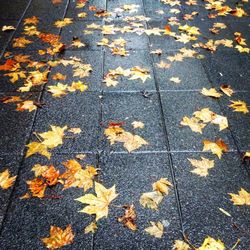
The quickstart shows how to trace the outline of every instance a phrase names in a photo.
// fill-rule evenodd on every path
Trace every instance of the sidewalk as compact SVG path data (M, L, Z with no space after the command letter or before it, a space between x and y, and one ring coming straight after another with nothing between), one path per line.
M223 1L133 0L120 1L50 0L11 1L1 3L0 18L0 73L1 77L0 104L1 137L0 142L0 249L54 249L61 246L65 249L132 249L206 249L206 239L216 249L248 249L250 245L250 181L249 177L250 125L249 109L250 105L250 61L249 52L250 30L249 3L242 1L237 5L232 1ZM51 246L44 239L50 237L50 227L54 226L65 230L69 224L73 233L61 234L62 239L49 239ZM98 194L99 183L102 188L98 202L86 194ZM92 211L78 212L93 202ZM7 168L9 172L6 183L3 174ZM244 198L239 192L242 188L246 190ZM6 27L7 31L2 31L2 26L14 26ZM152 228L150 222L156 222Z

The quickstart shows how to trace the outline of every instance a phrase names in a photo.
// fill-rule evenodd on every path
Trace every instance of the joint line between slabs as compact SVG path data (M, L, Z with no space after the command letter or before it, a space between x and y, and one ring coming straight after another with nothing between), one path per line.
M180 198L177 186L177 182L175 178L175 174L173 164L173 159L171 154L168 155L168 160L170 164L170 171L172 180L174 187L174 191L176 202L179 218L179 219L181 230L183 236L184 238L185 233L183 219L182 210L180 200ZM170 151L170 142L169 142L167 126L166 126L164 113L160 90L159 89L159 85L155 78L154 61L152 55L150 54L150 63L152 67L153 78L155 83L156 91L157 89L158 99L161 115L161 119L163 124L163 128L164 132L167 150ZM144 0L141 0L144 16L146 16L146 13L144 4ZM151 37L147 36L149 41L148 46L148 53L150 53L150 47L149 46L150 42L150 38ZM148 23L146 20L146 28L148 28Z

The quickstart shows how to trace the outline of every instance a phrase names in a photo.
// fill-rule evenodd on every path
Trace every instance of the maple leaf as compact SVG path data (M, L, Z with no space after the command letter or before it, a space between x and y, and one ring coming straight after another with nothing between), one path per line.
M175 240L173 248L173 250L190 250L190 249L189 245L185 242L181 240Z
M188 160L195 169L191 171L191 172L203 177L206 177L208 174L208 170L214 167L214 160L210 160L206 158L202 157L201 156L201 160L191 159L188 158Z
M84 47L87 45L83 43L82 43L80 39L76 38L78 39L74 39L72 42L72 46L79 48Z
M35 164L32 168L31 170L34 172L36 178L37 177L43 175L41 174L48 170L49 167L45 165Z
M159 209L158 208L158 206L161 202L163 198L163 196L160 192L156 191L151 192L143 193L140 198L140 204L144 207L149 208L155 210Z
M16 61L11 59L7 59L5 63L6 64L0 65L0 70L7 71L11 70L15 65L16 63Z
M57 184L59 175L60 175L59 170L56 170L54 166L52 164L46 171L42 173L42 178L43 176L46 180L46 184L49 186L53 186Z
M107 217L108 215L109 204L118 196L115 189L115 185L109 189L106 189L104 186L97 182L95 182L95 190L96 196L92 194L87 194L77 199L76 200L84 204L88 204L85 208L80 211L81 212L89 214L95 214L96 216L96 221L97 221L103 217Z
M201 92L202 95L203 93L203 95L215 98L218 98L222 96L223 95L218 92L217 91L215 88L211 88L209 89L203 88Z
M48 147L45 145L39 142L32 142L30 143L29 144L25 146L29 148L28 149L26 153L26 158L31 156L32 155L37 153L46 157L50 160L51 154L52 153L48 152Z
M53 75L52 78L54 80L66 80L67 76L60 73L57 73Z
M29 18L24 19L24 25L31 24L37 25L39 21L38 17L34 16Z
M88 86L80 81L74 82L76 81L72 82L71 86L68 87L68 91L70 92L74 92L74 91L78 90L82 92L86 91L88 88Z
M250 52L250 48L246 47L242 47L241 45L236 45L235 48L241 53L249 53Z
M157 238L161 238L164 232L164 227L162 223L160 222L154 222L150 221L151 226L145 229L146 232L151 235Z
M25 71L17 71L13 72L4 74L4 76L9 76L11 78L10 81L10 82L14 83L20 79L18 78L26 78L26 76Z
M52 93L52 96L57 97L61 97L67 94L68 85L60 83L57 83L57 85L49 86L48 87L48 92Z
M213 239L212 237L208 236L207 237L204 241L201 247L197 248L197 250L207 250L211 249L216 250L226 250L226 249L222 241Z
M160 63L155 64L157 65L157 67L164 69L170 68L171 64L169 64L161 60Z
M130 124L132 124L134 129L138 128L142 128L141 129L145 127L143 126L145 126L143 122L139 121L135 121Z
M166 178L161 178L161 179L153 183L152 186L154 191L158 191L164 195L168 195L169 191L169 188L173 186Z
M15 47L24 48L28 45L32 43L33 43L33 42L29 40L24 37L20 37L18 38L14 38L13 41L14 41L13 44L14 49Z
M34 101L28 100L26 101L24 101L17 104L17 108L16 109L17 111L21 111L28 110L30 112L31 112L37 109L37 107L34 103Z
M133 231L135 231L137 229L137 225L135 223L136 216L136 212L134 206L135 205L124 205L123 208L125 208L125 214L122 216L118 218L118 222L120 222L125 226Z
M86 12L82 12L77 14L78 18L84 18L88 15L87 14Z
M137 66L132 68L131 68L130 72L131 74L131 78L130 76L129 80L135 80L140 79L144 82L143 83L149 78L151 78L151 77L148 70Z
M3 103L7 104L8 103L12 103L21 102L22 100L23 99L19 96L9 96L7 97L1 98L0 101Z
M42 144L47 146L49 148L53 148L58 146L59 145L63 144L64 131L67 129L67 126L62 127L56 126L51 125L51 131L46 132L42 133L39 133L39 135L43 140Z
M232 104L229 105L229 107L233 108L235 112L241 112L245 114L249 113L248 107L247 106L245 102L239 100L237 101L231 101Z
M8 169L4 170L6 171L0 172L0 187L3 189L7 189L11 187L14 183L16 179L17 176L15 176L11 177L10 174L9 170Z
M203 151L210 151L210 149L212 153L217 155L220 160L223 152L227 152L228 150L228 146L220 139L214 142L207 140L203 140L204 148L203 146Z
M184 116L180 124L183 126L188 126L190 127L192 131L202 134L202 129L207 125L202 123L199 121L201 120L194 117L188 118L190 117Z
M54 23L54 24L57 28L61 28L68 25L72 23L72 18L64 18L63 20L59 20Z
M44 181L43 179L39 178L35 178L35 179L27 181L25 182L28 184L30 192L31 192L33 197L43 198L44 196L47 185Z
M14 26L10 26L4 25L2 28L3 33L4 32L7 31L11 31L16 29L15 28Z
M246 189L241 188L239 192L238 193L238 194L229 193L229 194L231 197L231 201L232 201L234 205L249 205L250 207L250 193L245 190Z
M228 96L232 96L232 95L234 92L230 85L229 85L224 84L220 86L220 90L225 94Z
M94 233L97 229L98 228L96 223L94 222L92 222L85 228L84 233L86 234L92 232L90 233Z
M52 249L57 249L67 245L69 245L73 242L74 236L71 225L68 225L64 230L59 227L53 226L50 227L50 237L46 238L43 238L42 241L46 246L47 248Z
M169 80L177 84L179 84L181 81L179 77L171 77Z

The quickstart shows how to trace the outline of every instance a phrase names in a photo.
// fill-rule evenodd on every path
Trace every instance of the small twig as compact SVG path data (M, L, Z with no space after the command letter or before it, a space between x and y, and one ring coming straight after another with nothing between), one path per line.
M234 250L241 241L240 239L236 239L238 240L236 242L230 250Z
M186 234L184 233L183 232L183 237L186 242L195 250L196 248L188 238Z
M239 230L244 233L250 236L250 232L246 229L238 225L234 222L232 222L232 225Z
M40 142L42 142L42 140L37 132L33 132L33 133L39 141Z

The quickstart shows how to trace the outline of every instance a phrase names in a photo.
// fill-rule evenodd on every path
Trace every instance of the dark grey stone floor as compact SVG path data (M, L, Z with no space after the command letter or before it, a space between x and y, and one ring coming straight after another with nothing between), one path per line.
M51 69L47 84L35 87L28 94L32 100L45 104L32 112L17 112L14 105L0 103L0 173L7 168L17 178L13 186L6 190L0 189L0 250L46 249L40 238L49 236L49 227L53 225L64 228L71 223L75 236L73 243L63 249L172 249L175 239L184 240L184 236L196 247L200 246L208 235L223 242L228 250L240 239L235 249L244 250L250 249L250 206L234 206L228 193L238 193L241 187L250 192L250 163L242 160L242 156L246 151L250 151L250 114L236 113L228 106L231 100L242 100L250 107L250 54L240 53L234 48L218 47L217 51L213 53L200 48L195 50L204 59L198 59L194 57L171 63L171 67L165 70L156 66L162 61L170 63L166 58L178 54L180 48L192 49L193 41L186 44L176 41L173 37L130 33L119 33L104 36L98 29L85 35L86 27L94 23L100 25L114 25L120 28L130 24L124 18L139 15L152 18L141 22L143 27L149 29L158 28L163 29L168 22L168 18L175 17L183 24L199 27L203 36L199 41L205 42L209 39L234 39L233 32L241 32L250 47L250 17L220 16L214 19L206 18L210 11L204 8L206 2L199 0L197 5L187 5L184 0L180 0L180 5L171 6L159 0L99 0L89 1L83 9L76 9L77 0L62 0L60 4L53 5L51 0L0 1L0 26L9 25L16 27L16 31L0 32L0 65L5 64L4 52L30 55L30 59L45 62L51 59L77 57L92 65L93 70L89 77L82 79L72 76L72 69L59 65ZM121 212L111 208L107 219L101 219L98 223L98 230L93 234L84 234L84 228L94 219L89 215L77 212L84 206L74 200L84 194L80 188L71 188L64 191L59 190L61 199L35 199L21 200L20 198L27 190L26 181L34 178L31 168L35 163L58 166L67 159L72 159L78 154L87 154L82 164L91 164L100 169L98 179L106 188L115 184L119 195L114 204L134 204L136 209L138 230L133 232L118 223L116 217L121 216ZM80 48L67 47L64 52L53 56L39 56L37 52L46 48L47 44L38 40L22 49L12 47L13 39L23 36L23 19L37 15L40 20L38 27L40 31L60 35L62 42L69 45L74 37L80 38L87 46ZM35 140L34 132L46 132L51 125L74 127L82 129L82 133L75 138L66 140L63 144L52 151L51 160L36 155L25 159L26 150L25 145ZM215 125L207 125L202 134L194 133L187 127L181 127L180 122L184 116L190 117L196 111L206 107L215 112L228 118L230 128L220 131ZM112 122L124 122L123 128L142 137L150 143L129 154L120 142L111 146L104 133L104 129ZM151 190L151 183L165 176L173 185L169 195L165 197L158 210L154 211L142 207L139 202L141 194ZM81 80L87 83L89 87L85 93L75 92L61 98L53 98L46 88L57 83L51 76L58 72L67 75L67 82ZM113 87L108 87L103 83L103 79L110 69L115 69L120 66L126 69L138 66L149 70L150 77L144 83L140 80L128 80L128 77L118 77L119 83ZM215 167L210 170L208 177L201 177L192 173L188 158L198 158L205 157L215 160ZM107 47L95 44L103 38L107 38L111 41L120 37L126 40L129 57L114 56ZM138 12L118 14L112 21L98 17L90 10L92 6L112 12L126 4L138 4ZM229 151L219 159L214 155L202 151L204 139L215 140L220 138L228 145ZM0 99L9 96L26 96L18 91L23 82L10 83L4 75L6 72L0 70ZM232 97L224 96L219 99L215 99L201 95L200 91L203 87L219 89L220 85L227 83L236 91ZM166 225L163 237L158 239L148 235L144 230L151 221L164 221ZM228 26L216 36L207 30L216 22L224 23ZM250 15L248 3L229 0L224 3L233 8L240 6ZM72 24L59 29L54 26L54 22L65 17L74 19ZM183 14L191 14L192 10L199 13L193 20L183 21ZM145 128L134 130L131 124L134 121L143 121ZM170 77L179 77L182 83L176 84L170 81ZM161 55L150 54L157 49L163 50ZM226 210L232 217L225 216L218 208ZM87 15L84 19L77 16L83 10ZM179 9L178 14L171 13L171 9ZM171 31L178 31L178 26L173 26Z

